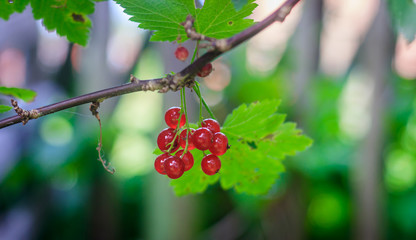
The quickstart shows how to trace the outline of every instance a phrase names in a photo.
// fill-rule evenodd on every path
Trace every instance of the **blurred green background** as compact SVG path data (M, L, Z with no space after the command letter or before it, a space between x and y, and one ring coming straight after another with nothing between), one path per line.
M180 104L179 93L135 93L105 101L99 110L103 127L103 154L117 170L114 175L108 174L98 162L96 148L99 137L99 125L85 105L28 122L27 126L17 125L0 130L0 239L289 239L416 239L416 42L408 43L404 37L393 32L385 1L373 0L363 1L309 0L297 6L283 24L277 23L236 49L222 56L213 63L215 71L207 78L201 79L203 95L221 123L232 109L240 104L271 98L283 99L280 111L287 114L287 119L296 122L315 143L308 150L284 161L288 171L279 178L266 196L253 197L222 190L218 185L210 186L205 193L177 198L174 194L167 178L156 173L153 165L157 134L164 128L163 113L170 107ZM44 30L41 23L34 21L29 8L22 14L14 14L9 21L0 21L0 85L31 88L39 93L36 100L30 104L20 103L22 108L31 109L90 92L126 83L131 72L140 79L156 78L172 71L178 71L188 64L177 61L174 56L175 44L149 42L149 33L137 29L113 2L99 2L92 17L93 26L88 47L84 48L70 44L63 38ZM258 22L278 6L278 1L260 1L252 17ZM192 92L187 91L190 120L194 122L198 119L198 101ZM183 45L192 50L195 43L187 42ZM2 97L0 101L6 105L10 99Z

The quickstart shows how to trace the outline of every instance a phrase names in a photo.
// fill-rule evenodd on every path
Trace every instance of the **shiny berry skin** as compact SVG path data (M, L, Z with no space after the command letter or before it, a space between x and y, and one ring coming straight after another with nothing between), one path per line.
M204 173L208 175L213 175L217 173L220 169L221 167L221 163L220 159L216 156L212 154L206 156L204 156L201 162L201 167Z
M194 163L194 159L192 153L188 151L184 154L184 156L183 154L184 151L185 150L178 150L180 151L176 152L175 156L179 157L183 162L185 167L184 170L184 171L188 171L189 170L193 167ZM182 158L182 154L183 156L183 157Z
M165 152L171 147L170 143L172 142L176 134L174 129L170 128L166 128L159 133L157 140L157 142L159 149ZM179 147L179 139L178 136L173 144L173 146L174 146L171 151L172 152L176 151Z
M221 133L222 132L218 132L214 134L213 138L213 142L209 150L211 153L217 156L223 155L228 149L228 140L225 134Z
M172 179L176 179L183 175L185 167L185 166L183 162L179 157L175 156L171 156L164 162L164 166L166 173L167 176Z
M164 162L171 156L167 153L162 153L164 154L159 155L156 159L154 163L154 166L157 172L163 175L166 175L166 172L164 166Z
M180 46L176 49L175 54L175 56L178 60L183 61L184 61L188 58L189 54L188 50L184 47Z
M178 120L180 116L180 112L181 108L179 107L173 107L169 109L168 109L165 114L165 121L167 125L171 128L176 129L178 124ZM180 122L180 128L183 127L186 122L186 119L184 114L182 114Z
M204 127L208 128L213 134L218 133L216 132L220 132L220 127L219 123L216 120L212 119L205 119L201 122L201 126Z
M204 128L202 127L195 130L195 131L192 135L192 139L195 147L200 150L207 150L212 144L213 134L208 128Z
M183 129L180 135L179 142L179 143L182 148L185 149L186 146L187 132L185 128L184 131ZM192 150L196 148L195 147L193 143L192 135L195 131L195 129L190 128L190 130L188 134L188 139L189 137L188 144L188 150Z
M213 64L209 63L207 64L204 66L202 68L197 74L199 77L205 77L209 75L212 71L212 65Z

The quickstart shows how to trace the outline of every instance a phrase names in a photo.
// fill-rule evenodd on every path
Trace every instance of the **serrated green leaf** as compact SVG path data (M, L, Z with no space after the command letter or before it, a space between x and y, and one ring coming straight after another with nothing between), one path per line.
M189 14L196 15L194 0L155 0L151 1L133 0L114 0L125 9L124 12L132 16L129 20L140 23L139 28L155 31L151 38L152 41L173 41L177 39L178 35L180 35L182 39L187 39L183 26L179 24L185 21L187 15Z
M252 14L252 12L257 6L253 0L248 1L241 9L237 11L234 6L231 0L206 0L202 9L198 9L198 10L194 25L197 32L207 36L219 39L229 37L245 29L253 24L255 22L251 19L243 19L248 16Z
M147 1L135 0L114 0L125 9L124 12L132 16L129 20L140 23L138 27L148 30L154 31L151 41L176 41L180 35L180 43L188 39L181 23L185 21L187 15L191 14L195 18L194 26L197 31L207 36L217 38L222 38L229 37L236 33L241 31L252 24L253 20L243 18L250 15L252 11L257 5L252 2L255 0L249 0L247 4L237 11L234 6L231 0L206 0L202 9L196 9L193 0L168 0L164 1L160 0Z
M21 99L26 102L28 102L33 101L36 96L36 92L33 91L28 89L18 88L10 88L2 86L0 86L0 94L9 95L13 96L13 97Z
M16 12L20 13L24 11L29 2L29 0L14 0L11 2L8 0L0 0L0 18L7 20L9 19L10 15Z
M209 176L204 173L201 168L201 162L203 155L201 151L195 149L191 151L194 158L194 166L190 170L186 172L179 178L171 181L171 184L176 195L181 196L188 194L192 194L201 193L205 191L208 186L217 182L219 178L219 174L214 174L216 175Z
M272 156L267 153L271 150L267 148L260 148L252 149L250 146L239 141L235 140L231 142L232 147L222 158L222 166L220 172L221 177L220 180L221 186L225 189L235 188L238 193L245 193L253 195L258 195L267 193L270 188L279 176L279 173L284 172L284 167L280 161L276 161Z
M202 152L196 149L191 151L194 156L195 163L193 168L184 174L181 178L170 181L177 195L183 195L191 193L201 193L210 185L216 183L219 179L221 186L225 189L229 189L233 188L239 193L244 193L252 195L258 195L267 193L280 175L285 170L282 162L285 157L289 155L294 155L298 152L304 150L311 145L312 140L306 136L302 135L301 130L297 129L295 123L282 123L284 119L284 115L276 113L280 101L274 100L259 102L248 105L244 104L235 109L226 119L222 132L227 135L231 147L224 155L220 156L222 166L218 174L211 176L205 175L201 169Z
M245 139L247 141L256 141L276 131L281 123L284 121L285 115L276 113L278 107L281 101L275 100L270 100L268 101L264 101L260 103L253 103L248 106L244 104L240 106L231 113L226 119L223 125L222 132L228 136Z
M393 24L395 28L398 32L402 33L409 42L413 41L416 35L416 3L411 0L389 0L388 3L389 9Z
M311 145L313 141L309 137L302 135L302 131L296 128L296 124L289 122L283 124L279 126L278 130L273 134L272 140L258 142L257 146L261 149L269 149L268 154L274 158L279 159L284 159L287 155L292 156L299 152L304 150Z
M35 19L43 19L42 23L47 30L55 30L61 36L66 36L69 41L85 46L87 44L89 29L91 26L91 22L87 15L94 13L94 2L90 0L73 0L69 1L59 0L31 0L32 11Z
M8 111L12 109L12 107L10 106L4 105L0 105L0 113L3 113Z

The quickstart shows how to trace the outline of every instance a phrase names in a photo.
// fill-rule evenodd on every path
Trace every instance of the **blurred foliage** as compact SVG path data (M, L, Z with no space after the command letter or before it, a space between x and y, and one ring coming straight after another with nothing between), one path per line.
M393 24L394 24L396 31L404 35L407 40L411 42L415 39L416 33L416 24L415 26L416 18L416 5L415 1L409 0L388 0L389 8Z

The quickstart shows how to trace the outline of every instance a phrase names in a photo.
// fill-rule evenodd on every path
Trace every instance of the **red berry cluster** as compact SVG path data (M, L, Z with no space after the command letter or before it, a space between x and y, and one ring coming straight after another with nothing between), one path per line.
M222 155L229 149L227 136L220 132L220 125L215 119L206 119L202 121L200 129L181 129L185 124L186 120L184 115L180 116L181 109L178 107L171 107L165 114L165 122L170 127L161 131L157 139L158 148L165 152L157 157L154 164L156 171L173 179L179 178L186 171L190 170L194 164L194 159L192 153L188 151L196 148L203 151L208 150L212 153L204 156L201 163L202 171L208 175L213 175L218 172L221 167L221 162L218 156ZM184 152L187 140L188 144L187 152ZM184 149L177 151L179 147Z

